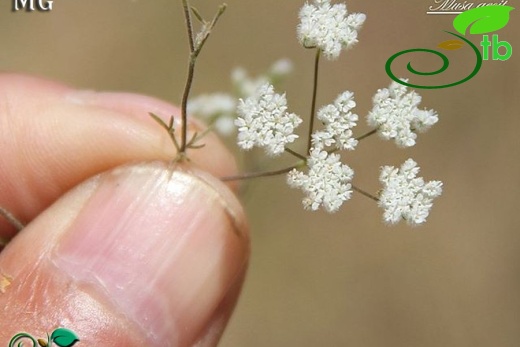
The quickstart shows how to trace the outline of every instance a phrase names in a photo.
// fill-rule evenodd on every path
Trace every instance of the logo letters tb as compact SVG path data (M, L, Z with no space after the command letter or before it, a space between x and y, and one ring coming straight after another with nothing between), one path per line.
M489 47L492 46L492 60L499 60L504 61L509 59L512 55L512 46L509 42L505 41L498 41L498 34L493 34L492 37L492 41L489 40L489 35L484 35L481 44L483 51L483 59L488 61L489 57ZM505 53L503 54L499 51L501 47L505 47Z

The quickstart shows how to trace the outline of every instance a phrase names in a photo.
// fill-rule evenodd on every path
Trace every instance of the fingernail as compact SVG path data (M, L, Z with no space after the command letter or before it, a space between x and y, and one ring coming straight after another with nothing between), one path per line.
M93 194L63 237L53 256L53 263L79 283L84 283L104 294L110 304L140 327L151 345L187 345L195 339L198 332L205 327L228 292L241 277L248 257L248 239L242 210L231 192L218 181L204 174L168 169L165 164L154 163L121 168L100 176L98 185Z

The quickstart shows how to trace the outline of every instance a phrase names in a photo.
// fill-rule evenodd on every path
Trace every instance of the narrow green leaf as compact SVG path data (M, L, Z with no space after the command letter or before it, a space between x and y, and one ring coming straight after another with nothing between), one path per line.
M509 21L510 13L514 8L509 6L495 5L490 5L465 11L457 16L453 21L453 25L456 30L463 35L465 35L469 27L469 34L484 34L496 31L506 26Z
M166 127L166 125L162 119L158 116L155 114L151 112L149 112L149 115L159 124L163 127Z
M191 6L191 10L195 17L203 24L205 23L205 21L199 12L195 7Z
M196 144L192 144L188 146L191 149L198 149L202 148L206 146L206 144L194 145Z
M169 121L168 126L168 130L169 128L172 132L173 133L175 131L174 126L174 117L172 116L171 115Z
M59 328L55 330L54 330L52 334L51 335L50 340L60 347L72 347L75 343L79 341L79 339L76 334L72 331L68 329L63 328Z

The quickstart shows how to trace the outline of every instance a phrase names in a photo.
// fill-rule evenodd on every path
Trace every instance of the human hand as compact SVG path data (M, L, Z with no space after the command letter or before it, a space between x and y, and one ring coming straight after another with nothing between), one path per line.
M7 345L12 336L23 331L40 338L58 327L70 329L80 337L79 345L136 346L214 346L218 341L235 304L245 274L249 252L249 237L242 209L232 192L215 177L231 175L235 170L233 158L214 135L209 134L203 140L206 148L189 152L192 162L172 168L156 159L166 161L173 157L173 147L167 135L147 114L153 112L166 118L179 113L177 109L154 99L129 94L80 92L52 82L18 75L0 75L0 205L28 224L19 234L4 220L0 218L0 238L14 238L0 254L0 345ZM188 130L193 132L199 125L190 122Z

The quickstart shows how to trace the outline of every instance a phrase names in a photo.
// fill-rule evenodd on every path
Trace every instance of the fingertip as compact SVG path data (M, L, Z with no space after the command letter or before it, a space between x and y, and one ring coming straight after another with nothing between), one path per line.
M222 183L206 173L187 167L169 167L163 163L155 162L122 167L100 175L77 187L46 211L18 236L0 256L0 270L10 282L0 300L0 305L8 303L5 314L14 316L7 331L12 331L14 325L38 327L64 322L67 328L86 334L90 342L118 345L117 336L130 336L131 345L142 339L152 345L190 345L207 335L205 341L216 341L220 335L237 299L249 257L249 233L241 205ZM44 312L46 306L49 313L44 319L38 319L38 312ZM25 310L31 314L24 316L19 313Z
M177 137L180 137L181 125L181 110L177 107L165 101L149 96L124 92L99 92L83 90L81 91L74 91L66 95L68 99L80 104L90 105L117 112L156 126L156 129L165 133L164 129L160 128L152 119L149 114L152 113L163 119L166 124L171 117L174 117ZM236 163L232 154L214 132L208 132L204 137L200 139L198 144L205 146L200 149L188 150L188 156L191 162L202 169L207 171L217 177L222 177L232 175L237 169ZM201 134L206 132L207 126L201 121L193 117L189 117L187 125L188 137L189 139L194 133ZM169 142L169 145L173 148L173 144Z
M166 131L153 121L147 113L155 112L166 120L171 116L179 117L179 109L165 102L151 97L127 93L102 93L91 91L78 91L59 83L36 77L18 74L0 74L0 122L5 125L0 128L0 137L3 142L0 148L0 205L27 223L69 189L91 176L112 168L132 161L161 160L170 160L175 157L175 149ZM209 133L200 141L207 146L201 149L187 151L191 163L217 177L233 175L237 170L233 156L215 134ZM203 124L191 119L188 124L189 136L195 132L203 133ZM14 231L5 221L0 220L0 237L11 236Z
M0 75L0 93L3 94L10 93L14 91L23 90L29 97L33 91L38 95L45 93L48 95L56 95L56 93L63 93L72 89L63 83L42 77L37 77L32 75L8 72L2 72Z

